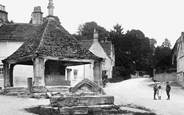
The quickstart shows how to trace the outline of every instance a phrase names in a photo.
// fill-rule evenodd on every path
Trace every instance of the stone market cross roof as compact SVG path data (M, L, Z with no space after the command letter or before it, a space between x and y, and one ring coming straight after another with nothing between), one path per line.
M42 24L43 25L37 26L25 26L29 29L19 30L13 31L13 27L8 30L11 34L4 34L4 39L14 39L14 36L19 37L23 36L24 37L20 39L27 39L20 48L11 55L2 61L7 61L13 63L18 63L31 60L35 57L52 57L60 59L66 58L73 59L86 59L95 60L100 59L100 58L96 56L87 49L67 31L53 18L47 18L49 19ZM15 35L11 33L16 33ZM0 37L1 35L3 33L0 33ZM22 33L24 34L22 36L21 32ZM20 36L19 34L20 31Z

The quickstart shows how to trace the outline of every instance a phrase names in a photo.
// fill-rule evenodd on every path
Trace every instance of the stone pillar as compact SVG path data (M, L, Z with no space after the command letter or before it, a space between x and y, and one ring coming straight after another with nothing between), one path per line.
M33 66L34 80L34 86L45 86L45 78L44 71L45 69L44 64L44 60L45 59L41 58L38 57L34 59L33 62Z
M10 84L10 80L9 67L9 63L5 62L3 63L4 77L4 88L12 86Z
M100 86L102 86L102 61L98 60L99 61L95 61L94 64L94 82Z
M15 65L13 64L11 64L10 67L9 73L10 75L10 79L9 77L10 82L10 86L13 87L13 70Z

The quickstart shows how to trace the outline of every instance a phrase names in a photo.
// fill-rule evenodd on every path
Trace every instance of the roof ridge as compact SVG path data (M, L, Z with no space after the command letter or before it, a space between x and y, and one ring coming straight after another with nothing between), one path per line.
M28 23L6 23L3 25L30 25L37 26L29 23Z
M97 45L98 43L99 45L107 57L111 59L112 61L112 59L107 53L102 45L103 44L100 44L100 42L97 42ZM95 44L93 43L90 48ZM95 55L96 55L96 54L95 53ZM100 57L100 56L99 55L99 57Z
M50 22L50 20L48 20L47 25L45 27L44 31L42 35L42 37L37 48L36 49L33 54L38 52L38 49L42 46L44 37L46 32L48 28L47 28Z

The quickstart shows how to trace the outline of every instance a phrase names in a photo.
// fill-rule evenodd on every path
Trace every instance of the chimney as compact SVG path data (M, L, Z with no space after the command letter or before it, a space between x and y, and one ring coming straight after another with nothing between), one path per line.
M5 10L5 6L4 6L0 4L0 16L1 22L8 22L8 14Z
M94 29L93 38L94 40L93 41L94 43L98 43L98 31L97 33L96 29Z
M38 25L43 23L43 13L41 11L41 7L39 6L35 7L34 6L34 11L32 13L32 24Z
M53 11L54 7L53 4L53 0L49 0L49 3L47 9L48 7L48 16L53 16Z

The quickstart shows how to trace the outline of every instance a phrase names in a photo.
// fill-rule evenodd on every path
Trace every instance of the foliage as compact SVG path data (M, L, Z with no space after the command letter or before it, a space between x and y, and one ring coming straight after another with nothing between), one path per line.
M161 46L164 47L166 47L171 48L171 44L169 40L166 38L165 39Z
M126 79L130 78L130 74L135 74L136 71L141 71L152 76L153 72L153 68L161 72L166 71L170 68L171 68L171 55L170 57L171 49L171 45L170 41L166 38L164 42L163 42L161 46L156 47L154 46L158 43L157 42L154 38L147 38L141 30L134 30L136 29L128 30L125 34L123 26L119 24L115 24L117 25L113 26L113 29L108 32L104 28L100 26L95 22L88 22L84 24L79 26L78 33L77 35L73 35L79 40L83 40L84 39L91 40L93 37L93 32L95 28L99 33L99 35L100 41L105 40L112 41L115 51L115 66L113 69L113 78L123 77L121 78Z
M95 28L98 32L99 36L99 41L105 41L107 36L108 36L108 34L107 30L103 27L99 26L97 23L92 21L93 22L86 22L85 24L81 25L79 25L78 30L78 34L74 35L78 40L89 40L93 39L93 34Z
M139 30L135 30L127 31L127 33L125 34L123 34L123 28L121 28L121 26L117 24L117 25L114 26L114 30L111 30L111 32L109 32L109 40L113 40L112 41L115 47L115 52L116 62L115 60L116 66L116 70L119 75L125 77L125 79L129 78L130 76L130 74L134 74L136 70L137 71L150 71L151 66L152 68L150 57L152 56L153 52L152 48L150 44L150 40L147 36L146 38L143 32ZM119 69L120 68L122 69Z
M170 67L171 69L172 64L170 63L172 62L171 59L171 49L168 47L164 47L164 45L160 46L158 46L155 51L154 60L154 64L157 71L158 72L160 73L163 72L167 71Z

